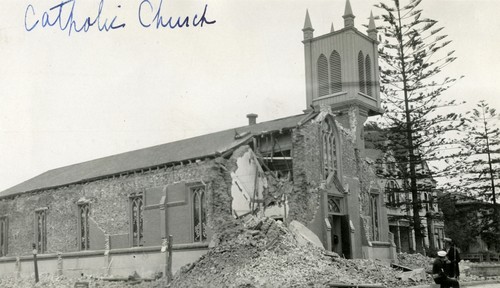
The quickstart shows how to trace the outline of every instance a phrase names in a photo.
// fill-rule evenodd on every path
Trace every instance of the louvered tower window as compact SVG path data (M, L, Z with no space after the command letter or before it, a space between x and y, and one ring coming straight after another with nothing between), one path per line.
M326 57L325 57L322 53L318 59L317 65L318 81L318 93L319 97L324 96L329 94L328 66L328 62Z
M366 94L372 96L372 83L371 78L372 80L371 71L371 63L369 55L366 55L365 61L366 77Z
M330 56L330 70L331 82L330 80L331 88L331 93L337 93L342 91L341 67L340 55L337 51L333 51L331 55Z
M360 92L365 93L366 93L365 86L365 81L364 58L363 53L360 51L358 55L358 64L359 80Z

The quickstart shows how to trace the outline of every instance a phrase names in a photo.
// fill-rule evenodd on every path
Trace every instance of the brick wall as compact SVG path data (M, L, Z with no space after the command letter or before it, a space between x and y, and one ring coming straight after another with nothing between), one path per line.
M129 194L181 181L207 183L211 191L227 189L223 173L219 167L220 162L226 161L218 159L219 165L214 159L182 166L171 167L164 169L110 178L48 190L18 195L13 198L5 198L0 201L0 210L2 215L8 215L9 223L8 240L9 238L8 256L31 254L31 244L34 240L34 212L36 208L47 207L47 253L78 251L77 226L78 221L77 200L86 199L90 201L92 229L94 236L91 240L92 249L104 249L103 235L94 235L100 231L104 234L111 235L111 244L116 243L122 247L127 242L129 231ZM207 190L208 210L208 218L221 213L221 209L212 203L216 200ZM223 207L224 213L230 213L230 209ZM213 227L214 221L208 221ZM184 209L192 209L186 205Z
M314 218L319 209L320 193L319 187L322 180L321 163L320 127L318 123L307 123L293 131L292 140L293 149L292 154L293 159L294 183L293 191L289 198L289 204L290 208L288 221L296 220L306 224L310 223Z

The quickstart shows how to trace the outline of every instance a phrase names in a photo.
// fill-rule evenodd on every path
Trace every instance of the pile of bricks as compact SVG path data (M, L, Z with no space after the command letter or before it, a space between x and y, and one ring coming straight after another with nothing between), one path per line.
M358 284L377 284L384 287L407 287L415 284L398 279L399 272L382 263L377 261L357 259L351 260L340 258L337 254L327 251L308 242L304 244L298 241L298 237L286 225L268 218L257 218L251 216L241 220L241 225L226 229L225 235L217 235L217 244L204 256L194 263L182 268L180 272L176 274L170 287L320 287L332 287L333 283Z

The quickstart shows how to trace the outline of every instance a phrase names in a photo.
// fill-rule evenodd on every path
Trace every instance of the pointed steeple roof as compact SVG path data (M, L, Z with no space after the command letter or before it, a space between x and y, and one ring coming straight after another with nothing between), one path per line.
M370 13L370 17L369 21L368 30L376 29L375 23L374 21L374 17L372 11Z
M346 0L346 2L345 11L343 16L344 20L344 27L354 27L354 19L355 17L352 11L351 5L349 0Z
M314 30L312 27L311 21L309 15L308 10L306 10L306 14L304 28L302 29L304 38L304 40L308 40L313 38L313 34Z
M377 40L377 30L374 19L373 14L371 11L370 15L368 27L367 32L369 37L373 39L373 40Z
M333 23L332 21L330 32L334 32L334 30L335 32Z
M309 30L310 29L314 30L312 26L308 11L307 9L306 11L306 15L305 22L304 26L303 31L305 30Z
M353 14L351 5L349 0L347 0L346 3L344 15L345 16L351 15L354 16Z

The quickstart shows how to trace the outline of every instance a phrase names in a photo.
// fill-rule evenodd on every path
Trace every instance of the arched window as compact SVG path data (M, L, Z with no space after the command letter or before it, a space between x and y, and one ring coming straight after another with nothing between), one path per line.
M327 179L332 171L336 176L338 172L338 162L337 135L334 122L330 118L326 118L323 122L321 128L322 128L321 132L322 142L323 161L324 175L324 179Z
M340 56L338 52L334 50L331 54L330 57L330 75L331 79L330 83L331 87L331 93L337 93L342 91L342 87L341 68L341 61Z
M380 240L379 221L379 206L378 208L379 202L378 197L379 195L374 193L370 193L370 215L372 219L372 240L376 241Z
M130 197L131 217L132 246L134 247L143 246L143 239L144 233L143 235L144 227L143 223L144 205L143 198L142 194L138 194Z
M391 206L395 206L400 203L399 193L398 189L399 190L397 183L393 180L389 180L386 184L385 191L386 194L388 199L388 204Z
M193 214L194 234L194 242L202 242L207 240L206 221L206 216L205 187L197 187L192 189L193 197L193 210L194 216Z
M365 62L366 81L366 94L372 96L372 83L371 78L372 80L371 69L371 63L369 55L366 55Z
M337 213L339 214L343 212L341 208L341 199L337 197L334 197L329 195L328 198L328 213Z
M365 74L364 65L365 65L364 61L364 57L362 52L360 51L358 55L358 69L360 92L364 93L366 92L365 85Z
M79 213L79 246L80 250L89 250L90 248L89 242L90 244L89 238L90 240L89 231L89 222L90 210L89 203L83 203L78 205Z
M326 57L322 54L321 54L318 59L317 65L318 83L318 95L321 97L329 94L329 85L328 66L328 62Z

